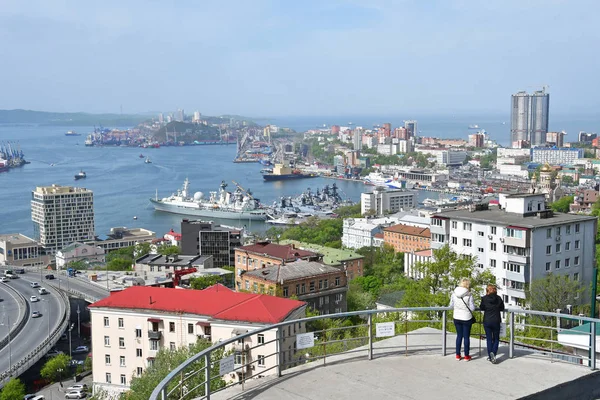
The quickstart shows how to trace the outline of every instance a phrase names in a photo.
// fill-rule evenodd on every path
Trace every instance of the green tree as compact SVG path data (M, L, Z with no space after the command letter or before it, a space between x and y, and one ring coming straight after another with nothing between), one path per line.
M125 398L129 400L146 400L150 398L150 394L159 383L176 366L180 364L192 356L204 350L213 344L209 341L200 338L196 343L188 347L184 346L172 351L164 348L159 351L154 361L153 365L149 366L139 377L134 377L131 381L130 390L125 394ZM183 374L184 382L178 392L178 396L183 395L183 397L191 398L202 397L204 394L204 373L192 373L202 369L205 365L203 357L200 360L193 363ZM223 358L225 352L221 349L211 353L211 359L212 363L211 372L211 376L216 378L211 381L211 391L214 391L225 386L225 382L219 377L219 360ZM169 386L168 392L179 384L179 380L174 380Z
M224 283L223 277L219 275L207 275L205 276L196 277L190 279L190 284L192 289L201 290L205 289L218 283Z
M0 400L10 400L23 399L26 393L25 391L26 389L24 384L17 378L12 377L5 385L0 393Z
M157 250L158 254L165 255L176 255L180 253L181 249L177 246L166 244L160 245Z
M53 382L59 379L64 372L68 371L71 359L68 355L62 354L53 357L46 362L40 371L40 375L44 378Z
M563 175L565 176L562 176L561 181L562 184L569 186L574 184L574 180L572 176L567 175Z
M114 258L108 262L106 268L111 271L124 271L131 270L132 268L133 261L132 259L120 258Z
M556 309L564 309L569 304L573 305L579 303L578 298L584 292L579 281L571 280L568 275L549 274L543 278L532 281L526 289L526 296L532 309L540 311L555 312Z
M135 245L134 250L134 256L137 258L150 253L151 249L151 243L147 242L140 242Z
M570 205L572 204L574 200L574 196L565 196L550 204L550 208L555 212L568 213L570 209Z
M350 206L345 206L337 208L335 211L339 218L360 218L361 216L361 207L360 203Z

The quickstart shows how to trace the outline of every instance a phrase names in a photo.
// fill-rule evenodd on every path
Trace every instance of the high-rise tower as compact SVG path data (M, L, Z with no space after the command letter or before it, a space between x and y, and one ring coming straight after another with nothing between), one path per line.
M511 143L526 141L532 146L543 145L546 141L546 135L548 131L549 107L549 95L544 89L530 94L523 91L517 93L511 96Z

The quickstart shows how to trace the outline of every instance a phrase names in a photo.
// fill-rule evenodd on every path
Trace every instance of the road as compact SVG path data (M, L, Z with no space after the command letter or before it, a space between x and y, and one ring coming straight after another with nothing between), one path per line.
M38 311L43 315L38 318L27 317L27 321L24 327L15 338L11 338L11 343L0 351L0 372L8 371L9 365L13 365L18 361L22 359L46 339L59 325L65 312L65 305L63 301L51 292L45 295L39 295L38 290L31 287L31 282L39 282L39 279L31 273L19 275L19 279L10 280L7 284L14 288L25 296L30 305L31 312ZM42 300L31 304L29 299L31 295L35 295ZM41 282L42 287L45 282Z
M2 300L0 308L0 340L2 340L8 336L9 328L9 322L12 327L19 322L22 318L26 317L25 312L26 310L18 300L17 295L4 284L0 282L0 297Z
M69 293L77 295L77 293L81 294L87 301L92 302L97 301L108 296L109 295L109 291L98 285L88 282L86 278L73 277L69 278L68 276L58 274L54 272L55 279L51 280L46 280L42 283L45 285L51 285L56 288L62 290L66 289Z

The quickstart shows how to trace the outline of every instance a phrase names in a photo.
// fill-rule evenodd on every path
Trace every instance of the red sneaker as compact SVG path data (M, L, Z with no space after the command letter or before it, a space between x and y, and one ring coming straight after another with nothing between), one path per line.
M460 355L457 355L455 356L456 360L460 361L462 359Z
M465 361L471 361L472 357L468 355L467 354L464 358Z

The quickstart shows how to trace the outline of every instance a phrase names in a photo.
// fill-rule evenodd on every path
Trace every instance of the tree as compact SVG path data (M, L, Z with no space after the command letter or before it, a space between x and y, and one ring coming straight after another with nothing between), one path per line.
M568 175L564 175L563 177L562 175L561 182L565 185L572 185L574 184L574 180L573 177Z
M136 258L146 254L149 254L151 250L151 243L147 242L140 242L135 245L134 250L134 255Z
M356 205L349 206L345 206L337 208L335 211L339 218L360 218L361 216L361 205L359 204L354 204Z
M158 254L165 255L176 255L180 253L180 248L177 246L165 244L162 245L157 248Z
M8 400L23 399L26 393L25 391L26 389L24 384L18 379L13 377L4 386L0 394L0 400Z
M133 260L129 259L121 258L114 258L108 262L106 268L111 271L122 271L131 270L132 268Z
M180 364L192 356L204 350L212 345L209 340L199 339L196 343L190 346L184 346L172 351L164 348L159 351L152 365L147 368L140 377L135 377L131 380L130 391L125 394L125 398L129 400L147 400L154 389L167 375L174 367ZM204 373L191 374L191 372L198 371L204 367L204 358L190 365L189 369L184 373L185 381L181 388L179 389L178 396L182 394L186 397L191 398L202 397L204 394ZM219 377L219 360L223 358L224 354L223 348L211 353L211 359L212 363L211 372L212 377ZM211 381L211 391L214 391L225 386L225 382L220 378L216 378ZM179 380L174 380L169 386L168 392L178 384Z
M543 278L532 281L526 289L526 296L530 303L532 309L540 311L554 312L558 309L565 309L568 304L573 305L579 303L578 298L582 294L583 290L579 281L571 280L568 275L549 274Z
M190 284L192 289L201 290L205 289L218 283L224 283L224 278L219 275L207 275L205 276L196 277L190 279Z
M574 200L574 196L565 196L550 204L550 208L554 211L557 212L568 213L570 209L570 205L572 204Z
M40 372L41 376L46 379L54 382L60 377L62 373L68 371L71 359L68 355L62 354L53 357L46 362L42 368Z

